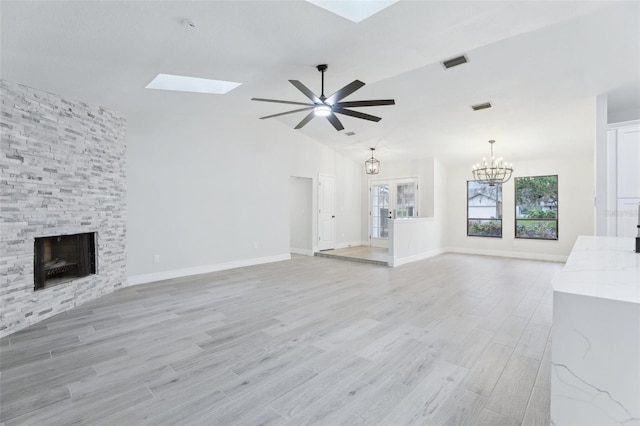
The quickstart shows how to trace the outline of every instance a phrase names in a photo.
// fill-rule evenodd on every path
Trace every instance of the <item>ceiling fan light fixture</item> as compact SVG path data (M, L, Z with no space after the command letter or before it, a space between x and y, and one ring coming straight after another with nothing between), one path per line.
M345 115L365 120L376 122L381 121L380 117L350 109L356 107L365 107L389 105L395 105L395 100L391 99L355 101L342 101L342 99L348 96L366 84L357 79L343 87L328 97L324 95L324 74L328 67L326 64L321 64L316 67L321 74L321 93L319 97L298 80L289 80L289 82L307 97L313 103L305 103L293 101L259 98L251 98L255 101L279 103L304 106L294 110L260 117L260 119L264 119L276 117L304 111L309 112L293 129L300 129L315 117L318 116L326 118L331 125L338 131L344 130L344 126L336 115L339 114Z
M315 106L314 110L314 114L317 116L325 117L331 114L332 110L331 106L324 104L319 105Z

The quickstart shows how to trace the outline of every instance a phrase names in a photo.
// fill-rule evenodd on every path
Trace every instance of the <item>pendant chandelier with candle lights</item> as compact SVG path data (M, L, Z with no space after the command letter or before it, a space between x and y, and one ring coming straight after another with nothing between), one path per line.
M493 186L498 183L502 184L506 182L511 178L513 171L513 164L505 162L502 157L494 158L493 147L495 140L488 140L491 147L491 156L489 160L483 158L482 162L473 166L472 172L475 181L479 182L483 182Z

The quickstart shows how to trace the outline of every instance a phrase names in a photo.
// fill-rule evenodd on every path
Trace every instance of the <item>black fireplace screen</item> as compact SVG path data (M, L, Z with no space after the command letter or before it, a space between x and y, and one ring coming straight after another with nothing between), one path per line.
M37 238L35 239L34 256L34 289L38 290L92 274L96 273L95 233L82 233L84 234L65 235Z

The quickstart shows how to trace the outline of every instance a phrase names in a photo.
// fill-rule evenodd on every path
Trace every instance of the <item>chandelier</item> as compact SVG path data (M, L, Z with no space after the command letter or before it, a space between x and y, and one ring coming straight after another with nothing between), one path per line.
M377 174L379 173L379 169L380 161L374 158L373 155L375 148L370 148L371 152L371 158L365 161L365 168L366 174Z
M493 186L497 183L505 183L511 178L513 171L513 165L507 163L501 158L495 159L493 152L493 145L496 140L490 140L489 142L491 146L491 158L489 162L487 162L486 158L483 158L482 163L474 165L472 172L475 181L487 183L491 186Z

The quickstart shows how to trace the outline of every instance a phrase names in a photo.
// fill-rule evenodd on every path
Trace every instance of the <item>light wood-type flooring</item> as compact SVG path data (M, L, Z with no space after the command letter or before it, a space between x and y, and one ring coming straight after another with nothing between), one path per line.
M295 256L292 260L130 287L90 302L0 340L0 421L8 425L46 425L79 424L104 425L297 425L463 425L543 425L549 423L550 342L553 274L563 266L559 263L449 254L395 268L316 257Z

